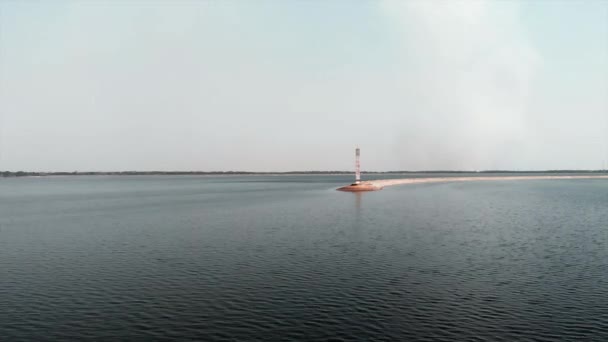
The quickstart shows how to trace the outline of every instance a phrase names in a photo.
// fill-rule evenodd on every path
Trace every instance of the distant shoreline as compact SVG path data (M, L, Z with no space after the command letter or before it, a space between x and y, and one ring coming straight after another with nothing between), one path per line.
M199 175L219 176L242 175L351 175L354 171L298 171L276 172L260 172L238 171L138 171L121 171L99 172L35 172L19 171L15 172L7 171L0 171L0 177L33 177L56 176L160 176L176 176ZM552 170L530 171L495 170L473 171L459 171L435 170L433 171L364 171L363 174L473 174L544 174L549 173L553 174L576 173L608 173L608 170Z

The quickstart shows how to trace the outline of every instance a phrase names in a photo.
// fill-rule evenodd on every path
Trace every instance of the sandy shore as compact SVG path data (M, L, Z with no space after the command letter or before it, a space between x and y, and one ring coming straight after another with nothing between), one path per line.
M490 176L468 177L439 177L417 178L395 179L374 180L364 181L380 189L388 186L427 183L452 182L482 181L521 180L540 180L563 179L608 179L608 175L586 175L564 176L551 176L547 175L545 176Z
M383 189L382 188L382 186L377 186L373 184L370 182L363 182L359 184L353 184L341 187L336 190L340 191L353 192L374 191Z

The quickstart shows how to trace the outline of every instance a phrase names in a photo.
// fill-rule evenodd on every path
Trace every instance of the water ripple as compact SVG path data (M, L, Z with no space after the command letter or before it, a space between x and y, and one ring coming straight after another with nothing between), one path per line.
M440 184L393 188L356 199L348 194L329 192L322 183L317 192L309 190L280 191L276 183L266 199L258 193L227 192L220 205L210 205L207 200L186 202L174 196L171 189L157 188L153 193L154 205L147 206L135 198L128 209L115 209L116 192L106 198L98 193L82 212L81 196L62 195L59 203L47 204L52 195L24 197L15 205L4 201L0 207L0 336L7 341L38 340L356 341L608 341L608 218L608 188L593 181L573 180L567 183L549 180L542 182ZM217 184L213 184L213 195L223 195ZM192 187L206 188L192 180Z

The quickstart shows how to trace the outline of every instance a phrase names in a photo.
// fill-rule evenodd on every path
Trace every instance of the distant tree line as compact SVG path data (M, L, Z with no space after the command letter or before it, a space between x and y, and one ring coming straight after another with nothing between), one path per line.
M260 172L238 171L122 171L100 172L80 172L76 171L70 172L33 172L19 171L15 172L7 171L0 171L0 176L5 177L46 176L92 176L99 175L122 176L147 175L278 175L295 175L299 174L308 175L352 174L354 171L299 171L277 172ZM448 174L471 173L505 173L510 174L527 173L607 173L608 170L555 170L533 171L488 170L480 171L460 171L436 170L434 171L363 171L364 174Z

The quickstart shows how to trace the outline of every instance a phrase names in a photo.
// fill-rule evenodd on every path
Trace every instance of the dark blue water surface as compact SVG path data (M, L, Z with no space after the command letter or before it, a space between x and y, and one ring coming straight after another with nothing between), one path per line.
M406 185L363 194L337 192L333 189L352 180L345 176L151 176L93 177L0 178L0 340L139 340L268 341L387 340L398 341L608 341L608 180L531 180Z

